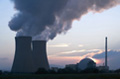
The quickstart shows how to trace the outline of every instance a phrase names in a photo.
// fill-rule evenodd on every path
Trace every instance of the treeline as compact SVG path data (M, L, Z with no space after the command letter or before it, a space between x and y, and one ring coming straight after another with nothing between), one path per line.
M37 74L77 74L90 73L120 73L120 69L115 70L111 70L107 72L103 70L100 71L96 68L88 68L84 70L74 70L70 68L68 68L58 69L57 71L53 70L48 70L48 71L42 68L40 68L34 73Z
M4 75L3 74L5 75L10 74L12 73L8 71L4 71L0 70L0 75Z
M53 70L45 70L44 68L40 68L34 73L31 74L82 74L86 73L84 74L88 73L107 73L105 71L100 71L96 68L88 68L84 70L74 70L70 68L66 68L58 69L57 71ZM120 69L116 69L118 70L111 70L107 72L108 73L120 73ZM5 71L3 72L1 69L0 71L0 75L5 74L13 74L13 73Z

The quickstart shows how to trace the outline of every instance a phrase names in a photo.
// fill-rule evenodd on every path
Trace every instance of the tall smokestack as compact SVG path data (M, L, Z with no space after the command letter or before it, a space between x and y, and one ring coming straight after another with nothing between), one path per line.
M34 71L32 70L33 68L32 64L33 65L32 57L31 44L31 39L33 38L29 37L15 37L16 45L15 56L12 68L11 72L18 73L29 73Z
M40 68L43 68L47 70L49 69L49 65L47 57L46 48L46 41L34 41L32 42L33 46L33 55L35 65L34 63L35 67L34 67L36 71Z
M107 68L108 67L107 64L107 36L105 39L105 67Z

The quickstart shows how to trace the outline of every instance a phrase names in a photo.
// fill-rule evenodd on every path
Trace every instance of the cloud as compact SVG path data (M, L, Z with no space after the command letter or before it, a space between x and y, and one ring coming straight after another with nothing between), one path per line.
M99 49L93 49L87 50L83 49L81 50L75 50L63 52L58 53L51 55L49 55L49 62L53 64L57 64L59 65L63 64L61 65L70 64L75 64L79 62L83 59L86 58L90 58L94 60L97 64L100 63L100 60L93 58L92 57L97 54L99 54L103 52L103 50Z
M79 45L77 46L79 47L83 47L85 46L81 44Z
M48 45L48 47L69 47L69 44L57 44L55 45Z
M117 51L112 50L108 51L108 57L111 58L115 56L120 56L120 51ZM105 57L105 52L101 52L103 53L97 54L94 56L92 57L94 58L101 59Z
M108 52L108 65L110 68L111 69L116 69L120 68L120 61L119 63L120 55L120 50L111 50L109 51ZM101 52L103 53L97 54L94 56L92 57L100 60L104 60L105 54L105 52ZM104 64L104 61L103 62Z
M74 50L63 52L57 53L53 55L49 55L49 62L53 64L63 65L68 64L75 64L79 62L83 59L86 58L90 58L96 62L97 64L97 66L102 65L103 65L104 61L104 56L105 58L104 53L105 55L104 50L100 49L91 49L87 50L83 49L81 50ZM120 50L109 50L108 53L108 65L110 68L111 69L116 69L120 68L120 64L119 60L120 56Z
M51 64L55 64L65 66L67 64L76 64L77 63L81 60L80 57L66 57L54 56L48 56L49 62Z
M86 57L89 55L94 54L92 53L99 54L97 53L104 51L100 49L91 49L89 50L83 49L79 50L74 50L62 52L54 54L54 56L70 56L68 57L72 56L70 57L77 56L81 56L88 55Z

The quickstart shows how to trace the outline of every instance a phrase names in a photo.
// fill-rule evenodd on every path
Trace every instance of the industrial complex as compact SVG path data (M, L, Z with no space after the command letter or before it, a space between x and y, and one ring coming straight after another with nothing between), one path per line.
M36 72L39 68L45 68L43 69L48 70L50 69L49 67L48 58L47 60L46 45L46 41L42 41L36 40L32 41L32 37L20 36L22 37L15 37L16 45L15 55L13 64L11 72L16 73L32 73ZM107 36L105 39L105 65L103 66L96 67L96 61L95 63L92 59L88 58L82 59L79 63L75 64L69 64L64 67L66 68L70 68L74 70L83 70L87 68L98 68L99 70L103 70L107 72L109 69L108 65L107 64ZM54 70L55 69L56 72L57 68L55 68L51 68Z
M70 68L74 70L84 70L88 68L90 69L95 68L96 68L101 71L108 72L109 70L109 66L107 64L107 51L108 53L107 48L107 36L105 39L105 65L101 66L96 67L98 66L96 66L96 62L95 62L91 59L90 58L86 58L82 59L79 63L73 64L69 64L64 67L69 68Z

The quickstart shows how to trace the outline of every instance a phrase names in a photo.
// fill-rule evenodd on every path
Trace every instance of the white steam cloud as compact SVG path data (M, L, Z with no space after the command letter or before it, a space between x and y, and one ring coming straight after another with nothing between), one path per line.
M73 21L76 20L80 19L84 14L86 14L91 11L96 12L100 12L113 7L120 4L120 0L11 0L14 2L16 10L18 10L18 13L14 15L14 16L10 22L9 21L9 25L10 29L17 32L17 36L32 36L33 38L33 40L50 40L54 39L57 35L68 31L71 27Z

